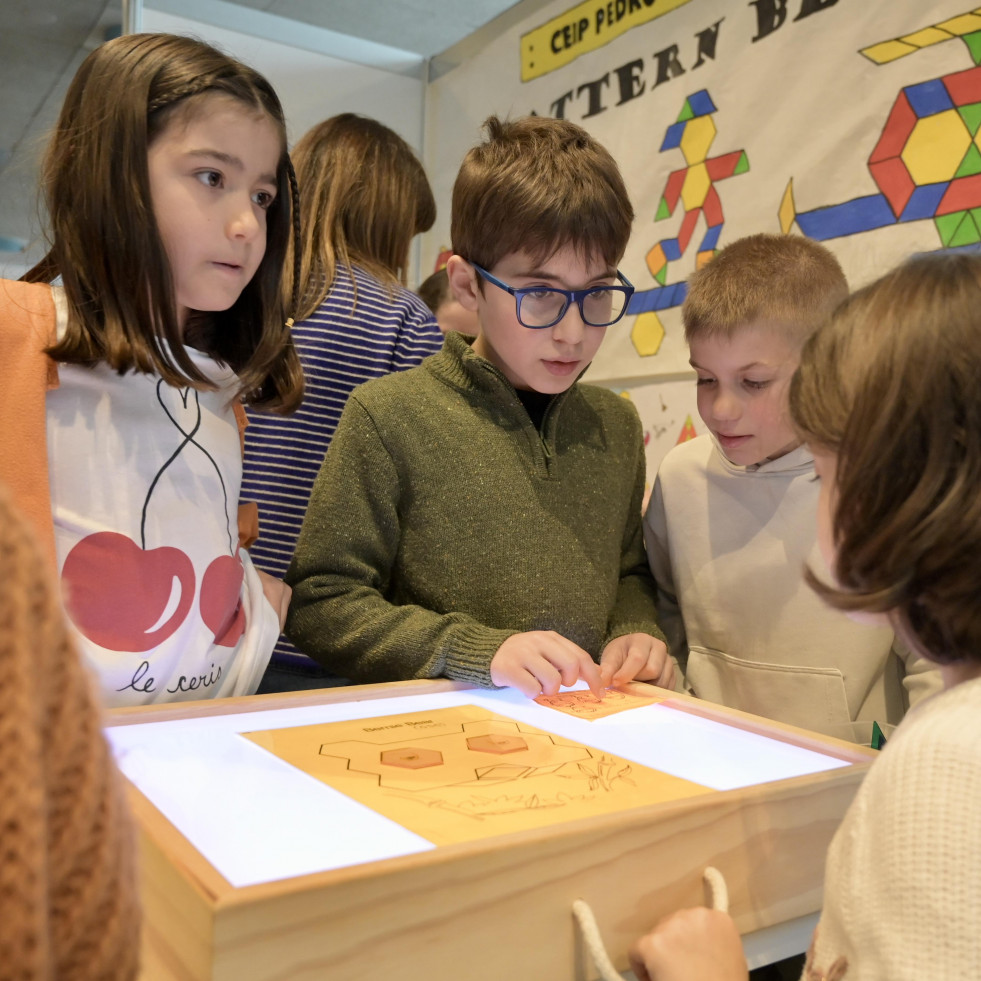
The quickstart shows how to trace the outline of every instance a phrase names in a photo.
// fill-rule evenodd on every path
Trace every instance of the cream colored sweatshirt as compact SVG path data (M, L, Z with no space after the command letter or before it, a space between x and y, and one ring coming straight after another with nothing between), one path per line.
M826 606L803 581L805 563L821 575L827 573L816 544L817 483L811 453L803 446L776 460L749 468L730 463L709 435L676 446L662 462L644 521L645 545L659 592L659 621L685 674L685 689L699 697L759 715L839 737L868 743L873 719L886 729L899 722L909 704L942 687L937 669L896 642L891 630L857 623Z

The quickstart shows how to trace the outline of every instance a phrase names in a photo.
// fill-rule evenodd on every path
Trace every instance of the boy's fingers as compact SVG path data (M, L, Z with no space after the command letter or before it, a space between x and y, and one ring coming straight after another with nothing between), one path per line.
M647 663L648 657L648 651L636 641L632 641L629 645L618 668L614 674L614 684L620 684L632 680L637 677Z
M527 697L532 699L537 697L542 694L550 694L544 688L539 678L529 669L522 669L510 682L510 687L514 687Z
M600 669L592 659L587 652L583 651L580 661L579 678L585 681L593 695L599 699L604 698L606 686L602 675Z
M535 677L540 689L531 697L536 697L540 694L552 695L557 693L564 682L564 677L560 670L546 659L539 659L529 670Z

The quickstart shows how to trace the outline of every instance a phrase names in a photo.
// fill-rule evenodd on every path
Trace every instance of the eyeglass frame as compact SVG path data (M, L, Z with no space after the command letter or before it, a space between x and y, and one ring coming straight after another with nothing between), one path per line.
M576 290L566 290L555 287L545 287L539 286L515 288L503 282L476 263L470 262L471 266L484 278L493 285L507 292L515 298L516 319L524 328L533 330L548 329L557 325L564 317L573 303L577 305L583 323L595 327L608 327L620 321L626 313L631 298L635 292L635 288L619 269L614 273L622 285L616 286L597 286ZM526 294L545 291L563 294L566 300L565 305L558 317L550 323L541 325L528 325L521 318L521 301ZM607 324L593 324L587 321L583 307L583 301L587 295L603 290L614 290L625 293L624 305L618 316Z

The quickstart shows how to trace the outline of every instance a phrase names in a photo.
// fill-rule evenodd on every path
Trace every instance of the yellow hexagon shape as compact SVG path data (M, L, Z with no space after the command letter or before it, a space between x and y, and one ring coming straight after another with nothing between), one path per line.
M689 120L684 129L680 144L680 148L687 163L692 164L704 161L717 132L711 116L701 116Z
M691 211L702 206L704 203L711 185L711 181L705 162L691 166L687 171L681 192L681 198L686 211Z
M953 178L971 142L971 135L959 113L952 109L918 120L909 136L901 156L916 186L949 180Z
M631 330L631 341L637 352L642 357L656 355L666 333L655 311L650 311L638 315Z

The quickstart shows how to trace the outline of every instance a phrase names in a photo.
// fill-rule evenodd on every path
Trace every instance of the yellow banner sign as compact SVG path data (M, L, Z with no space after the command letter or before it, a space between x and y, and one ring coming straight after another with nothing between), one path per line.
M690 0L586 0L521 37L521 78L524 83L568 64L581 55L599 48L634 27L649 22L686 4Z

